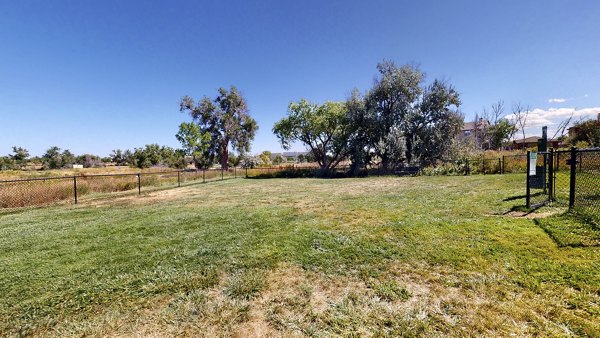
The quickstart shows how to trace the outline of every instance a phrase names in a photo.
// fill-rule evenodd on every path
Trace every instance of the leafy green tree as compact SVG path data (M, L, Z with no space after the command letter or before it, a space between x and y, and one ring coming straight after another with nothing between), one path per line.
M238 156L230 154L228 162L228 165L231 167L236 167L242 163L244 155L240 155Z
M133 156L134 158L134 162L136 167L141 169L145 168L149 168L152 165L149 158L149 154L146 152L144 148L134 148Z
M102 167L104 165L103 164L100 157L96 155L90 154L84 154L76 157L76 163L83 165L85 169L86 168Z
M27 149L20 147L13 146L12 148L13 150L13 154L9 156L6 160L5 165L7 165L8 161L13 162L10 166L12 168L22 168L27 162L28 157L29 159L29 153Z
M0 170L14 170L15 168L15 161L9 156L0 156Z
M272 165L271 156L272 158L272 153L269 151L263 151L259 156L261 166L270 166Z
M206 96L196 105L191 97L185 96L181 99L180 106L180 112L188 112L193 119L199 126L202 133L208 132L211 136L207 154L210 160L219 159L222 167L228 168L229 147L241 154L247 153L250 149L250 144L253 139L258 128L256 121L249 115L249 111L247 103L245 99L233 85L229 91L223 88L219 88L217 97L212 100Z
M493 149L498 149L502 150L510 140L515 133L517 129L514 123L504 118L499 120L493 125L489 126L487 130L489 141L490 147Z
M407 155L416 157L423 164L429 164L437 160L445 158L449 155L452 146L453 140L459 133L463 124L464 119L458 110L460 103L459 94L454 88L440 81L436 80L423 90L423 94L416 109L410 113L408 123L409 127L406 133L406 139L412 141L406 142L413 145L412 153L407 151ZM407 157L409 163L411 158Z
M162 164L169 167L169 168L173 168L182 169L186 167L188 163L185 158L186 154L183 149L174 149L164 145L161 149L161 154Z
M583 143L583 142L587 143L590 147L600 147L600 119L596 120L591 120L576 122L570 130L571 135L569 138L569 144L575 145L579 142Z
M288 108L288 116L275 123L273 130L274 134L278 137L284 149L289 149L293 142L300 141L309 148L322 170L327 170L336 167L342 160L348 156L350 149L348 140L354 132L347 109L344 103L336 102L326 102L321 105L315 104L303 99L296 103L292 102Z
M74 154L73 154L67 149L66 149L62 152L61 157L61 167L65 168L66 167L72 166L76 161Z
M384 170L401 163L411 163L415 162L428 163L443 157L449 153L454 138L459 132L463 122L463 118L458 109L460 105L459 94L453 87L436 79L430 86L422 86L425 75L414 66L407 65L399 67L390 61L385 61L377 65L379 75L372 89L365 94L364 98L355 90L346 104L351 120L356 132L350 135L350 157L352 161L352 171L356 173L356 169L378 159Z
M133 155L135 159L135 165L139 168L147 168L161 164L163 159L162 155L162 151L161 147L157 144L148 144L141 148L135 148Z
M132 151L128 149L123 152L123 158L124 164L128 165L132 167L135 166L135 157Z
M278 165L282 164L284 161L284 159L281 154L277 154L273 160L273 164Z
M183 122L179 127L179 131L176 135L176 137L181 144L186 155L191 156L196 168L208 167L211 163L208 159L210 157L207 152L210 146L210 133L203 131L198 124L192 122L188 123Z
M56 146L52 146L54 147L49 148L42 157L42 162L44 169L57 169L62 167L62 159L61 155L60 148Z
M367 129L363 134L368 135L371 147L374 153L381 161L383 169L387 169L390 164L406 160L411 161L414 140L406 133L410 130L409 121L409 115L413 114L423 90L421 84L425 75L415 67L410 65L399 67L392 61L384 61L376 66L380 75L376 80L374 86L366 95L365 100L366 113L364 117L366 124L364 125ZM405 151L399 151L398 146L405 146ZM402 137L406 141L398 141Z
M120 149L115 149L117 150L112 150L112 151L110 155L111 162L114 162L116 165L121 166L127 164L127 163L124 152Z

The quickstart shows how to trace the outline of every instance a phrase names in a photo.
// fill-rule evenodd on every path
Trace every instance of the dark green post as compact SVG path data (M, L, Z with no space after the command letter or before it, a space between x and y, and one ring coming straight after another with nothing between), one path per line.
M569 204L569 208L573 208L575 203L575 188L576 182L577 160L577 150L576 146L571 148L570 165L570 181Z
M77 188L77 177L75 176L73 176L74 193L74 203L76 204L78 203Z
M554 201L554 149L550 148L549 154L549 158L548 163L549 163L548 172L548 190L549 200L550 202Z
M526 207L529 208L530 208L531 205L530 200L530 176L529 171L531 159L530 158L530 151L527 151L527 156L526 175Z

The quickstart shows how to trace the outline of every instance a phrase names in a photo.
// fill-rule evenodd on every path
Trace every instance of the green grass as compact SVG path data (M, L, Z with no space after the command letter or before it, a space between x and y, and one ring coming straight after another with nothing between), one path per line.
M546 231L550 237L554 239L559 246L585 247L590 246L600 246L600 228L595 224L595 220L587 218L576 212L571 212L536 220L536 223Z
M228 180L207 185L197 185L110 200L90 200L76 206L56 206L0 214L0 336L36 335L45 336L117 335L284 336L444 335L465 336L600 335L600 247L593 245L561 245L548 227L539 225L532 219L502 215L523 202L523 175L494 176L337 179L312 179ZM581 231L579 242L592 239ZM577 219L571 219L569 225L581 226Z

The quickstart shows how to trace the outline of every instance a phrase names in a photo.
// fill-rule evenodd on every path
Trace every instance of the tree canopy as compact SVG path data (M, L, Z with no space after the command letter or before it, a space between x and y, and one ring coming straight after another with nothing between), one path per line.
M209 149L211 136L209 132L201 130L200 126L193 122L187 123L185 122L179 125L179 131L176 135L177 140L182 144L183 150L186 155L191 156L196 168L206 167L211 164L205 160L210 157L206 154Z
M350 147L348 140L354 132L348 110L345 104L340 102L325 102L322 106L303 99L296 103L292 102L288 108L288 116L275 123L273 131L280 141L284 149L289 149L293 142L299 141L306 145L314 156L321 169L325 170L333 168L349 155Z
M571 129L571 135L569 138L569 142L573 145L580 143L587 143L591 147L600 147L600 119L596 120L592 120L582 121L575 123Z
M208 133L210 137L205 154L207 161L212 163L215 159L219 160L223 168L228 168L229 147L241 154L248 152L252 141L258 128L256 121L249 114L248 104L244 98L233 85L229 91L223 88L219 88L217 96L212 100L206 96L196 104L192 98L188 96L184 96L181 100L180 105L180 111L189 113L193 120L200 127L200 134Z
M459 133L464 119L458 109L460 101L458 92L450 85L438 80L427 86L422 85L426 75L412 65L406 65L399 67L390 61L384 61L378 65L379 76L371 89L362 98L356 90L346 104L357 131L351 139L352 146L351 157L354 165L367 163L376 160L381 164L384 170L396 165L416 162L429 163L447 156L454 137Z

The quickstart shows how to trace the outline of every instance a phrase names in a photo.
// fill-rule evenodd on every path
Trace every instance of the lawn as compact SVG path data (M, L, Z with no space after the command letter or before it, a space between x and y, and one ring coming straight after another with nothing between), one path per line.
M562 336L577 335L600 336L600 230L590 226L563 240L571 231L562 224L584 227L576 217L556 215L540 219L504 214L524 203L523 174L461 177L380 177L356 179L236 179L113 198L87 200L77 205L62 205L0 213L0 335L73 336L370 336L510 336ZM542 208L532 215L541 217L560 209Z

